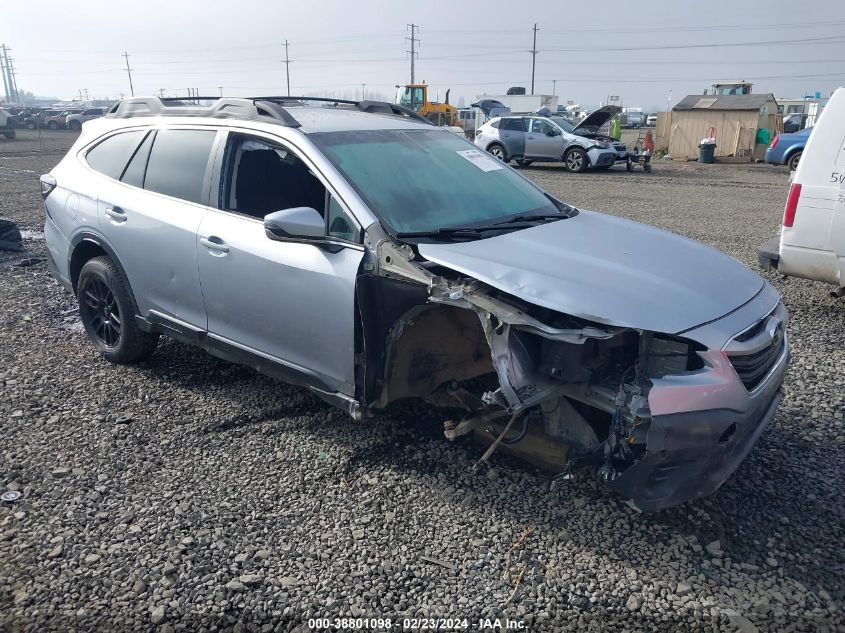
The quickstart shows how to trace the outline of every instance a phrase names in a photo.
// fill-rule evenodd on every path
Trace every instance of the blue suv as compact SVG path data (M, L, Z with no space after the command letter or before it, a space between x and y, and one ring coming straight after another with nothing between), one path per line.
M796 169L799 161L811 132L813 128L806 128L794 133L783 133L776 136L766 151L764 160L768 163L778 165L786 165L793 171Z

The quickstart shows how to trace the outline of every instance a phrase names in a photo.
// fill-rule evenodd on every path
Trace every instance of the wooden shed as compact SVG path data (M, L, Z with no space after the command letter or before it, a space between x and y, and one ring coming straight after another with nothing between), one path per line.
M717 145L715 155L722 158L729 157L748 160L761 159L765 151L765 143L756 143L758 130L763 129L768 130L768 138L774 138L782 125L777 102L772 94L739 94L735 95L688 95L675 106L669 116L661 117L656 132L656 148L667 148L673 158L683 160L695 159L698 155L698 146L703 138L715 135Z

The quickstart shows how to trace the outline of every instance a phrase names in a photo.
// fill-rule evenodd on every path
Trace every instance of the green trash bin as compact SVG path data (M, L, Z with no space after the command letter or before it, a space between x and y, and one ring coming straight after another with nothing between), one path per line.
M714 143L702 143L698 146L699 148L699 163L710 164L714 163L716 144Z

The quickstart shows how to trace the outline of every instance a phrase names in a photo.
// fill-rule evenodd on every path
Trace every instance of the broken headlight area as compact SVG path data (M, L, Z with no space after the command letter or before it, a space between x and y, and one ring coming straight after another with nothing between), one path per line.
M505 450L544 469L560 472L583 466L598 466L599 478L608 484L645 455L651 419L648 396L653 380L700 371L704 366L700 345L682 338L604 325L522 304L476 284L461 288L452 283L445 289L432 288L432 302L470 309L478 315L489 347L493 370L498 380L496 388L461 398L474 403L463 420L447 423L446 433L449 438L471 432L490 442L492 450Z

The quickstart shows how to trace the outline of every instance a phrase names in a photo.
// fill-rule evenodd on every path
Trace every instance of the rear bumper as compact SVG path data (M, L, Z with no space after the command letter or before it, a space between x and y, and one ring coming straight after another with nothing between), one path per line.
M777 165L783 165L785 161L784 160L784 154L779 151L773 150L770 148L766 150L764 157L764 161L767 163Z
M768 240L758 247L758 262L763 270L777 270L780 257L779 251L780 241L779 236Z

